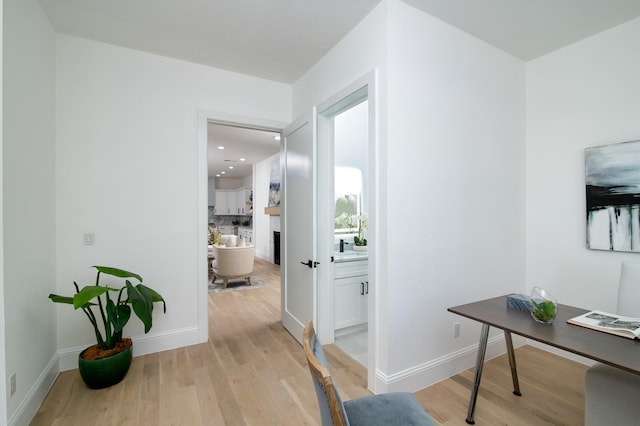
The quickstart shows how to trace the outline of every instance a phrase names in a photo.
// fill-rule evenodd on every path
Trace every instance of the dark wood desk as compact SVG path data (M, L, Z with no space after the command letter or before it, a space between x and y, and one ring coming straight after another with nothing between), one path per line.
M533 320L530 313L507 308L506 303L506 295L494 298L449 308L447 311L481 322L482 326L475 371L474 380L466 423L475 424L473 418L482 372L490 325L504 331L514 388L514 394L520 395L515 358L511 336L512 333L588 358L640 375L640 341L629 339L568 324L566 320L587 312L587 310L566 305L559 304L557 317L552 324L540 324Z

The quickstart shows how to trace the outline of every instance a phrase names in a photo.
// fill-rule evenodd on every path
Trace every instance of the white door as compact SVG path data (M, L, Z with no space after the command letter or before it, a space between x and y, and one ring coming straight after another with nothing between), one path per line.
M315 148L316 140L315 109L311 112L293 123L283 131L283 180L281 213L282 235L282 271L281 275L282 321L285 328L301 343L305 322L312 319L316 324L316 269L318 265L316 261L316 215Z

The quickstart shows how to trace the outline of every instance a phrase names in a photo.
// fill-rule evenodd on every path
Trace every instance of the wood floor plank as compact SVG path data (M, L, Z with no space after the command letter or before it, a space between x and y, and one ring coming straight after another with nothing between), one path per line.
M120 383L108 389L92 390L85 386L76 370L62 372L31 423L35 426L104 425L266 425L320 425L316 396L302 348L283 327L280 320L280 271L278 266L256 258L255 274L269 282L270 286L239 291L211 294L208 301L209 341L198 345L136 357L126 378ZM508 360L504 355L488 361L485 366L475 414L476 425L581 425L584 421L584 366L530 346L516 349L522 397L513 396ZM473 373L471 369L415 393L416 398L438 425L465 425ZM345 400L370 395L366 388L367 370L334 345L325 345L325 351L336 385Z

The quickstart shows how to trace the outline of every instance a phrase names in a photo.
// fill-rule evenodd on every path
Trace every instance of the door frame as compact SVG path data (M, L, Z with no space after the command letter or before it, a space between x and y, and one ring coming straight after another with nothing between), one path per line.
M208 122L213 121L220 124L231 125L255 129L279 132L286 127L287 123L273 120L205 110L198 110L197 124L198 134L197 167L197 200L198 204L197 231L197 266L198 276L197 330L198 342L208 342L208 262L207 258L208 248L207 242L208 216L208 173L207 156Z
M318 204L318 229L333 229L332 205L333 197L321 195L333 192L334 173L332 160L334 155L333 140L333 118L339 113L350 108L365 99L368 99L368 185L366 189L368 194L368 218L369 222L368 239L373 242L368 249L368 278L370 286L368 301L367 363L368 379L368 388L375 393L376 384L375 375L378 356L377 339L379 331L378 313L376 309L376 301L379 297L377 284L379 251L376 247L379 241L378 224L379 209L377 193L379 170L378 158L377 81L377 70L375 68L317 106L317 124L318 134L317 139L318 165L319 199L325 201ZM334 343L334 301L335 289L333 285L322 285L322 283L334 283L334 267L331 268L319 268L317 279L318 284L317 305L318 318L317 331L319 339L323 342ZM332 232L324 240L318 239L318 258L328 260L334 255L334 237Z

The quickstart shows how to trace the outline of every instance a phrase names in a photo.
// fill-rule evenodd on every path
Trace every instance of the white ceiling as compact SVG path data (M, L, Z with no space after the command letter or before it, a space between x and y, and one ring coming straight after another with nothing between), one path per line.
M208 123L208 173L210 177L235 178L242 178L252 175L252 165L279 152L280 141L273 139L278 133L267 131L237 127L219 124ZM219 150L218 146L224 146L223 150Z
M382 0L39 0L57 32L144 51L281 82L292 84L312 66ZM640 0L402 0L519 58L528 61L640 16ZM250 163L272 156L272 151L265 151L262 158L255 157L262 151L261 132L219 128L210 144L224 143L227 148L223 155L209 148L210 173L217 172L242 156ZM226 175L241 176L237 171Z
M381 0L108 0L39 0L57 32L68 34L184 60L291 84L323 56Z
M402 0L428 13L463 30L480 39L525 61L531 60L623 23L640 16L640 0Z
M328 51L381 0L91 0L39 0L57 32L95 40L287 83L293 83ZM640 16L640 0L403 0L408 3L524 60L529 60Z

